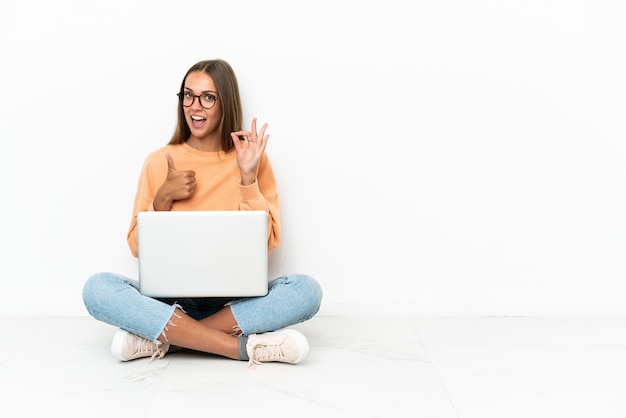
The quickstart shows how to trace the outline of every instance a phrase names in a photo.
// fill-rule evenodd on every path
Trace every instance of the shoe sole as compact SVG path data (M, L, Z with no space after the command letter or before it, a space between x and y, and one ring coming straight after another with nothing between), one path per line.
M299 357L291 363L294 364L299 363L307 357L310 351L310 347L308 341L304 335L300 332L294 329L285 329L277 332L288 335L295 340L300 348L301 348Z
M111 352L114 357L118 359L124 361L128 361L122 355L121 350L124 341L129 332L122 329L119 329L115 334L111 346Z

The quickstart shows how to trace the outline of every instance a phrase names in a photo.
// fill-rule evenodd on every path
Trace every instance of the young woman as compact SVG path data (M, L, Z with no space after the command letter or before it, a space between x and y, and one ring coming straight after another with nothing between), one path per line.
M230 65L222 60L200 61L190 68L183 79L178 96L178 120L174 135L167 145L149 154L145 161L140 177L127 239L133 256L137 257L136 216L139 211L206 210L265 210L268 214L268 252L277 247L280 239L280 211L275 179L269 159L265 151L268 139L266 123L257 131L257 119L252 119L250 132L242 129L242 110L237 79ZM295 274L276 278L269 283L269 291L266 296L240 299L218 298L195 298L179 299L151 298L140 294L131 279L114 273L97 273L88 279L83 290L83 300L88 311L94 318L120 328L114 336L111 349L114 356L124 361L145 357L163 358L168 351L184 348L210 353L255 364L271 361L297 363L303 360L309 352L309 344L302 333L286 327L312 318L320 307L322 291L315 279L306 275Z

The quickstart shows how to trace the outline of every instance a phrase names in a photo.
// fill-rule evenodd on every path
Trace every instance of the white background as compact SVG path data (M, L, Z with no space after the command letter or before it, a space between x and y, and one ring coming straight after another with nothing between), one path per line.
M625 192L626 7L622 1L396 1L140 1L0 0L0 117L1 269L0 315L87 315L81 299L82 284L92 274L106 269L136 277L136 263L125 242L139 170L147 153L167 143L174 129L177 91L185 71L199 59L222 58L230 62L238 75L248 122L254 116L269 124L269 153L279 185L283 224L283 245L271 256L275 272L308 272L320 281L326 294L320 314L348 314L605 316L626 314L626 199Z

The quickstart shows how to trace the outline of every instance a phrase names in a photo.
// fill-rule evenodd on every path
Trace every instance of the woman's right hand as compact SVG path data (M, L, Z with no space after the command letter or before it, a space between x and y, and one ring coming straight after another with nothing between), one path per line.
M169 154L165 154L168 166L168 171L166 179L157 192L155 196L153 205L155 210L160 211L169 211L174 201L187 199L193 195L196 189L195 174L194 170L177 170L174 164L173 158Z

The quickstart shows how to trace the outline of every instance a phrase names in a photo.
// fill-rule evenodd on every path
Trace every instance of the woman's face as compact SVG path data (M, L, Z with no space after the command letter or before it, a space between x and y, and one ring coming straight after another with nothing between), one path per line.
M219 132L217 132L220 121L222 109L217 90L213 78L201 71L189 73L184 83L183 94L183 108L186 121L191 131L191 137L202 140L213 138L219 140ZM188 102L193 100L191 106L186 106L185 100Z

